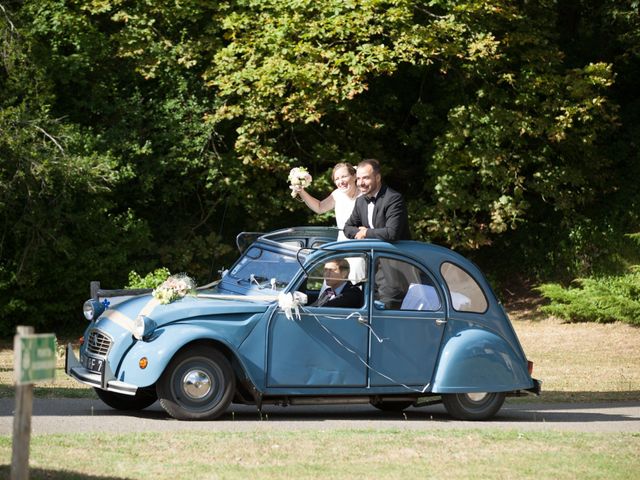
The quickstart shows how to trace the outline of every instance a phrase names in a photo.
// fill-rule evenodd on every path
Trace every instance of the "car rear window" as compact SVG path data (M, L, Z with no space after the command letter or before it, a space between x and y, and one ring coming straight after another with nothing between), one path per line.
M441 272L449 289L451 296L453 309L458 311L480 313L486 311L488 304L483 291L476 281L466 271L454 264L445 261L441 266Z

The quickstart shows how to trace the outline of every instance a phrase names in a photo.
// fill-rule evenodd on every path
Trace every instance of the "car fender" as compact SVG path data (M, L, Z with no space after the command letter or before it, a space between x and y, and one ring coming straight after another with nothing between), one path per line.
M249 332L237 327L239 322L220 322L213 329L210 321L205 324L195 324L177 323L164 326L155 331L152 337L147 341L136 341L124 356L118 368L115 376L117 380L140 387L146 387L156 383L175 354L185 346L195 341L211 341L220 343L233 353L235 357L246 371L241 359L237 354L237 347ZM140 365L140 361L143 357L147 359L147 366L143 369ZM253 317L245 321L253 324Z
M505 340L491 331L475 328L460 331L449 337L442 348L435 374L432 393L495 392L511 391L533 387L533 382L528 372L526 359L520 357Z

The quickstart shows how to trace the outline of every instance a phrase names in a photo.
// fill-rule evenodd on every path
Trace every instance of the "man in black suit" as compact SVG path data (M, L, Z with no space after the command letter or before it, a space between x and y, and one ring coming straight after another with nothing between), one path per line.
M391 242L393 241L411 239L410 231L408 222L407 211L402 194L382 184L379 161L372 159L367 159L360 162L357 168L356 179L357 185L362 195L357 198L352 214L345 224L344 233L349 238L356 239L375 238Z
M343 258L328 260L324 266L324 285L321 291L318 299L312 306L355 308L361 307L363 303L363 294L361 290L350 282L348 278L350 268L347 260Z

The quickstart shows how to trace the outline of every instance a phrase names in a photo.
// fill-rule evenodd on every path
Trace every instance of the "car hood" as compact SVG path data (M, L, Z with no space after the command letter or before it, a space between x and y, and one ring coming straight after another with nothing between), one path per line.
M132 330L134 320L141 315L153 320L159 326L187 318L217 316L215 317L222 320L221 316L229 316L230 320L249 314L262 313L276 300L265 295L264 299L253 297L249 298L241 295L208 295L188 296L168 304L162 304L151 295L141 295L123 301L105 310L98 321L100 323L109 320L128 330Z

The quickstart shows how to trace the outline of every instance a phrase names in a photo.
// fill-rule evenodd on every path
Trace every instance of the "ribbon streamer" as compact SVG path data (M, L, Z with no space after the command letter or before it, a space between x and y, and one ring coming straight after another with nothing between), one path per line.
M324 325L320 321L315 314L303 308L302 307L303 312L313 317L320 327L324 330L331 336L333 340L346 350L351 353L364 365L370 370L395 384L397 384L411 391L419 393L424 393L430 385L430 381L421 389L414 388L398 381L370 366L367 361L362 358L360 354L346 345L338 338ZM366 324L362 324L367 326L376 337L381 344L383 340L388 340L388 338L382 339L378 336L370 325ZM359 315L359 312L354 312L345 318L349 318L355 315ZM331 318L337 319L337 317L326 317ZM340 317L341 321L344 318Z
M278 300L278 296L274 295L251 295L229 294L204 294L198 293L196 296L199 298L205 298L227 300L245 301L256 302L269 302L273 301Z
M359 312L353 312L346 317L338 317L326 316L326 318L337 320L346 320L355 316L358 317L358 322L369 329L379 343L383 343L384 340L389 340L389 338L387 337L382 338L375 332L373 328L369 323L361 321L363 318Z
M307 296L301 292L297 291L293 293L281 293L277 296L271 295L250 296L240 295L210 294L197 294L198 297L232 300L259 301L263 302L268 301L278 300L279 307L283 310L287 319L292 320L301 320L301 315L300 311L312 317L325 332L339 345L347 351L354 355L361 363L371 371L394 383L414 392L423 393L428 389L431 383L427 383L423 388L419 389L412 387L398 381L374 368L357 352L346 345L338 338L319 320L315 314L302 307L307 304ZM380 344L389 339L379 337L371 326L367 323L359 322L370 330ZM325 318L340 320L348 319L356 316L360 317L359 312L353 312L346 317L334 317L328 316Z

